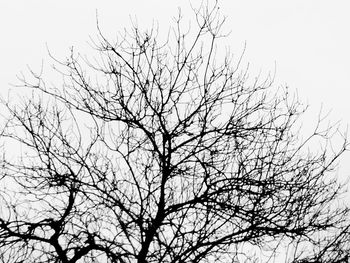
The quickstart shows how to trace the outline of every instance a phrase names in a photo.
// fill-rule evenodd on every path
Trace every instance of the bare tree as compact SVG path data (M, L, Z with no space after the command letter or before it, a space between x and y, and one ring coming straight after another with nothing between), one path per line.
M121 34L119 40L110 41L100 32L94 46L99 56L92 62L73 52L66 61L55 61L55 68L63 79L62 85L47 84L40 74L32 73L33 81L22 77L22 85L32 90L32 95L16 103L2 101L7 110L1 132L3 155L1 160L0 219L0 258L2 262L140 262L251 262L264 261L309 262L349 262L349 237L348 208L340 203L339 196L344 189L335 176L336 161L348 145L344 134L342 144L335 150L331 143L336 127L322 128L321 118L310 136L304 139L300 137L299 120L305 109L286 89L276 90L271 86L271 81L249 80L247 71L239 69L239 57L235 63L230 54L221 59L217 46L223 22L216 6L203 6L194 12L196 24L187 29L181 16L176 19L165 43L158 43L157 29L143 32L136 26ZM314 141L321 145L318 150L311 151Z

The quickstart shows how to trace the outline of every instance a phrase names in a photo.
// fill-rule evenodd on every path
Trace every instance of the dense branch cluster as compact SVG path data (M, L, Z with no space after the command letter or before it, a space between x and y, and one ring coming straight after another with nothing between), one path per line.
M57 70L63 78L62 86L48 85L41 76L33 74L37 82L30 83L23 78L23 85L33 90L32 96L15 105L4 101L8 114L1 130L3 149L0 177L0 261L5 262L140 262L257 262L257 252L276 258L285 258L286 262L348 262L349 242L348 209L336 203L342 188L332 173L337 159L347 148L346 138L339 149L330 151L328 146L315 153L308 151L312 141L331 143L332 128L322 131L318 125L309 138L299 139L297 122L304 109L295 98L286 91L273 91L270 80L249 82L246 71L241 71L229 55L219 61L216 46L222 23L215 8L203 7L195 12L196 30L184 31L181 16L177 19L167 41L163 44L158 43L156 30L142 32L135 26L115 42L108 41L101 33L95 47L100 57L92 63L73 52L67 61L56 61ZM13 157L13 148L19 154Z

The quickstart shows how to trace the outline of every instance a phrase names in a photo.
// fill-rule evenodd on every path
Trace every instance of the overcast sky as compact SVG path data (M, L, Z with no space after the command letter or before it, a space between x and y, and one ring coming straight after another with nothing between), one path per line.
M233 52L239 54L246 42L245 61L250 63L253 72L267 72L276 70L275 85L286 85L297 91L302 100L308 102L316 113L323 103L323 109L332 110L330 118L343 121L344 126L350 122L350 104L348 100L350 93L350 0L344 0L237 0L221 0L220 5L223 14L227 16L226 29L231 31L228 41ZM143 27L151 24L152 20L159 21L160 27L166 30L177 13L177 8L181 7L185 14L190 14L190 5L188 0L130 0L126 1L98 0L62 0L58 1L44 0L0 0L0 25L1 29L0 56L0 86L2 95L9 89L8 83L16 82L16 75L28 65L38 69L42 61L49 62L47 53L46 44L54 55L62 58L69 53L69 47L74 46L86 50L89 36L96 36L96 12L97 10L102 30L111 34L130 25L130 17L137 17L138 23ZM342 172L349 174L350 166L346 160L342 160ZM201 1L191 1L195 7Z

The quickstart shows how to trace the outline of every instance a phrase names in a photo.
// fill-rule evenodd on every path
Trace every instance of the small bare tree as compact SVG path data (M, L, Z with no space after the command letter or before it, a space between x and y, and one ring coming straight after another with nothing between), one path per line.
M347 148L346 138L336 151L330 145L334 127L321 130L320 119L314 132L306 139L299 138L298 120L304 109L295 96L288 95L288 91L274 91L269 80L250 82L246 71L238 70L239 60L235 65L230 54L220 60L217 44L223 20L219 17L216 5L212 8L204 6L195 11L195 25L189 30L184 29L181 16L176 19L165 44L159 43L156 30L143 32L136 26L120 35L120 40L110 41L99 31L98 41L94 41L99 57L92 63L73 52L66 61L56 61L55 68L63 78L62 85L48 85L40 75L32 73L33 81L22 78L22 85L32 89L32 96L14 104L6 100L3 104L8 110L1 132L3 155L1 160L0 219L0 258L2 262L116 262L120 263L183 262L255 262L264 260L294 262L349 262L349 236L348 209L338 202L342 187L334 175L335 161ZM321 143L321 148L313 153L309 149L312 142Z

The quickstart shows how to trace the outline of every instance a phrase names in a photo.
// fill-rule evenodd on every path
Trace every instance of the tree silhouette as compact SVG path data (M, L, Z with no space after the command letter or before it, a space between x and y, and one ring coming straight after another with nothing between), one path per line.
M337 158L347 149L346 135L337 151L331 144L334 133L339 133L335 127L322 128L321 117L310 137L301 139L298 121L306 109L285 89L273 90L270 80L250 80L246 70L239 69L240 58L234 60L229 53L221 60L217 45L223 21L215 7L204 6L194 10L195 25L187 29L180 14L164 43L160 43L156 30L142 32L135 24L115 41L108 40L100 31L94 47L99 55L91 62L73 51L66 61L55 60L55 68L64 81L60 85L48 84L40 74L31 73L32 81L22 77L22 86L32 89L32 95L14 103L4 99L2 103L7 109L1 131L3 154L1 161L0 224L0 258L2 262L116 262L120 263L183 262L240 262L275 261L281 258L288 262L349 262L349 237L348 208L340 203L339 196L344 189L334 176ZM315 142L321 145L320 150L310 151Z

